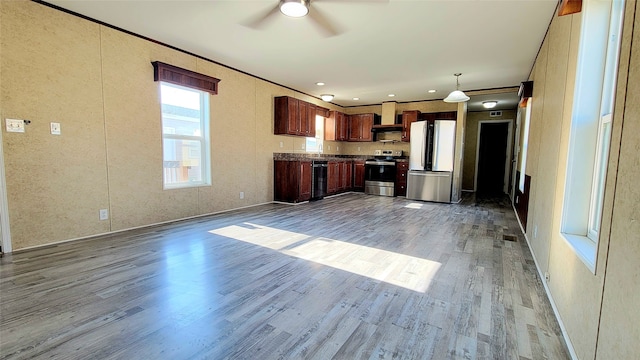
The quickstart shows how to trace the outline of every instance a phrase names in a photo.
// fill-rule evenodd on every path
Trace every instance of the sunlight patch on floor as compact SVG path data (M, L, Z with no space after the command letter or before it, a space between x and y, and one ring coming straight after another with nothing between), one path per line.
M394 252L323 237L312 237L308 235L249 223L243 223L239 225L233 225L209 231L210 233L265 247L285 254L388 283L423 293L427 290L441 265L437 262Z
M421 209L423 206L423 204L419 203L410 203L405 206L405 208L416 209Z

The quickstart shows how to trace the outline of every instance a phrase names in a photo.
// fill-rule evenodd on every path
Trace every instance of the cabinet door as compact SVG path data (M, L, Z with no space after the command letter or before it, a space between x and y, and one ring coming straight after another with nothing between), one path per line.
M402 130L401 141L408 142L410 141L410 135L411 123L416 122L420 114L420 112L416 110L412 111L403 111L402 116Z
M330 162L332 161L328 162L327 177L327 193L330 194L335 194L337 191L338 183L339 179L338 164L337 162Z
M339 192L344 192L346 183L345 178L346 173L345 172L344 166L344 162L342 161L338 163L339 178L338 191Z
M330 111L329 116L325 119L324 128L324 140L329 141L334 141L338 140L338 111Z
M307 161L302 161L298 163L299 173L299 186L298 201L304 201L311 199L312 179L312 163Z
M299 127L298 101L297 99L285 96L274 98L274 134L297 135Z
M352 182L353 176L352 177L353 162L351 161L347 161L344 163L345 175L345 191L351 191L353 187L353 180Z
M306 120L305 132L305 136L308 137L315 137L316 133L316 105L307 103L308 108Z
M360 137L360 141L372 141L373 138L372 133L372 129L374 120L374 116L373 113L368 113L366 114L361 114L360 116L361 128Z
M406 196L407 186L408 162L398 162L396 170L395 195L398 196Z
M361 126L360 115L356 114L354 115L349 115L348 118L348 141L359 141L361 137Z
M364 191L365 181L365 162L362 160L358 160L354 162L354 169L353 186L354 190L359 191Z
M342 141L348 141L349 126L346 115L344 113L338 112L337 115L337 131L336 129L337 136L337 140Z
M298 100L298 108L297 131L297 135L303 136L307 136L309 131L308 127L309 105L308 103Z

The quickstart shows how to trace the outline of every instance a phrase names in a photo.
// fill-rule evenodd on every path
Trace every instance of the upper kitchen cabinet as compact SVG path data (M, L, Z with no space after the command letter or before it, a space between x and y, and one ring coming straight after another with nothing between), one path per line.
M403 111L402 116L402 128L401 141L408 142L410 141L410 135L411 123L418 121L420 117L420 111L416 110L412 110L410 111Z
M316 105L305 102L301 100L286 96L274 98L274 134L279 135L293 135L309 137L315 137L315 131Z
M324 140L331 141L348 141L348 125L347 116L343 113L336 111L330 111L329 116L325 121L325 136Z
M356 142L361 141L372 141L373 138L372 133L372 129L374 121L374 113L367 113L365 114L357 114L349 116L349 130L348 141L352 141Z

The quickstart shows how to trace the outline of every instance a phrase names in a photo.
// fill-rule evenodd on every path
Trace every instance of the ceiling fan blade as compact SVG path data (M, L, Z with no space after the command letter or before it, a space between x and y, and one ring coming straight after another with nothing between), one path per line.
M310 7L308 16L311 20L312 24L316 26L325 36L329 37L338 35L344 31L341 28L334 24L320 11L316 8Z
M276 6L250 18L246 21L241 24L254 29L259 29L265 26L270 20L274 19L275 15L280 12L279 5L280 4L276 4Z

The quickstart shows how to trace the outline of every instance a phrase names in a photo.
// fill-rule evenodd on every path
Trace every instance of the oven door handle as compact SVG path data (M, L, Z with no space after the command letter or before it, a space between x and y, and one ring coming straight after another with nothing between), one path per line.
M365 165L373 165L390 166L395 166L396 164L395 162L385 161L367 161L366 160Z

